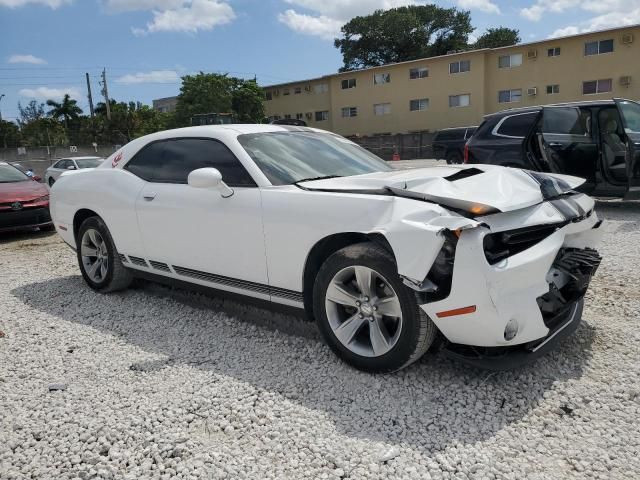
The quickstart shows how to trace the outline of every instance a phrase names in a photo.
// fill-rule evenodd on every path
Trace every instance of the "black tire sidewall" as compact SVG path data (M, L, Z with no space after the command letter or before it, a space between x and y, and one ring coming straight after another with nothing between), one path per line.
M327 343L336 354L348 363L361 370L372 372L391 372L399 369L406 365L416 350L420 337L419 308L414 294L403 284L392 256L383 248L371 243L366 243L348 247L337 252L328 258L321 268L316 278L313 299L314 313L320 330ZM358 355L352 352L339 341L333 332L327 317L325 302L326 291L335 274L344 268L356 265L362 265L374 270L383 276L393 288L400 302L403 317L402 331L396 345L387 353L379 357L366 357Z
M86 283L93 289L99 291L106 289L111 283L113 279L116 251L110 234L104 222L99 217L95 216L83 221L78 231L78 235L76 240L77 250L77 257L81 273ZM81 250L81 241L84 234L89 229L94 229L99 232L106 244L109 264L106 277L100 282L95 282L87 275L82 261Z

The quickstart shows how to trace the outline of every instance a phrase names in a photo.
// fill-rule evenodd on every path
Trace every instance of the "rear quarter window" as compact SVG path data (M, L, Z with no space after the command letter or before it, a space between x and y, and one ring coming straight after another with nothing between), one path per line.
M494 130L494 135L512 138L523 138L528 135L532 128L538 115L538 112L531 112L529 113L517 114L504 117L496 126Z

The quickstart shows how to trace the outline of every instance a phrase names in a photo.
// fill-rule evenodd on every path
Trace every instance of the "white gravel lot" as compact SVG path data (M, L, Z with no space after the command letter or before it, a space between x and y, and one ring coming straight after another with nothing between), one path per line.
M0 349L0 478L79 479L100 478L155 479L189 478L268 479L337 479L341 478L480 479L640 478L640 281L640 205L600 204L598 213L608 220L609 230L601 249L604 259L588 295L582 327L557 351L521 371L492 374L468 368L432 353L401 373L379 376L358 372L341 363L322 342L314 325L270 311L148 283L122 293L104 296L87 289L80 277L73 252L54 235L28 234L0 237ZM57 383L66 389L49 392Z

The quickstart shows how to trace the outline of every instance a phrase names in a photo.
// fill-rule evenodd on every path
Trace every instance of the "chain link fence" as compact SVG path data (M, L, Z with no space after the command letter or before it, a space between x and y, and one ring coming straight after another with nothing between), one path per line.
M368 150L386 160L393 160L394 154L398 154L400 160L425 159L433 158L432 140L435 134L428 132L417 132L417 133L386 135L348 137L353 141Z
M37 176L43 177L45 170L56 161L61 158L81 156L94 156L106 158L122 146L120 145L86 145L82 146L52 146L34 147L0 148L0 161L18 163L25 168L31 168Z

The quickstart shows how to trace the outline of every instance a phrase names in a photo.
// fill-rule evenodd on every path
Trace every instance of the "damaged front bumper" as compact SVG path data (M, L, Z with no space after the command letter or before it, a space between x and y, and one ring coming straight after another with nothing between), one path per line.
M450 291L448 296L419 305L433 321L446 339L445 350L452 356L485 368L500 369L516 367L535 359L552 349L559 341L572 333L580 322L584 295L590 281L601 259L594 249L601 235L601 223L593 210L593 200L586 196L575 196L574 203L578 211L570 215L561 212L548 202L522 212L513 212L486 217L485 226L462 231L457 244ZM544 225L558 225L541 238L525 244L525 248L503 257L488 253L485 237L502 232L507 233L504 237L517 242L526 241L526 237L510 235L514 231L521 232L529 226L541 227L540 216L548 218Z

